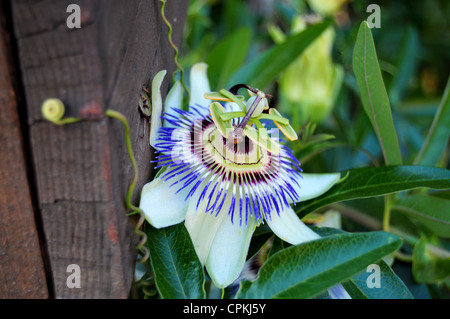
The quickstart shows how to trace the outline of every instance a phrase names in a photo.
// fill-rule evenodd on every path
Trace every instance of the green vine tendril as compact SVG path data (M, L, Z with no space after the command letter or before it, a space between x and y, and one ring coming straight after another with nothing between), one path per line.
M139 214L139 219L134 230L135 234L139 236L140 240L137 245L137 249L141 252L142 257L137 261L141 263L146 262L149 256L149 252L145 245L147 241L147 237L145 233L140 230L145 220L145 216L142 210L131 203L131 199L138 177L138 172L136 162L133 154L129 132L129 125L127 120L123 114L113 110L106 110L105 115L117 119L122 122L125 128L125 137L128 154L133 168L134 176L127 193L125 201L126 207L133 211L129 215L137 213ZM41 113L45 119L57 125L61 125L78 122L82 120L82 118L64 118L65 108L63 103L60 99L52 98L44 101L41 108Z
M131 198L133 194L135 186L137 182L138 178L138 171L135 159L133 153L131 145L131 141L129 131L129 125L127 120L124 115L116 111L112 110L106 110L105 115L116 119L120 121L124 125L125 129L125 137L127 150L132 166L134 175L129 187L128 191L126 196L125 203L128 209L133 210L129 215L137 213L139 214L139 219L136 225L135 230L135 234L141 238L137 246L137 248L143 256L137 262L144 263L148 259L149 255L148 249L145 246L147 241L147 237L145 233L140 230L145 221L145 216L142 210L138 207L134 206L131 202Z
M161 4L161 16L163 20L168 28L168 41L175 53L174 54L174 62L178 69L174 71L173 75L172 76L173 82L175 82L175 76L176 72L180 71L180 82L187 93L189 99L190 93L184 81L184 70L180 63L178 62L178 58L179 52L178 48L174 43L172 39L172 26L168 20L165 15L165 8L166 0L160 0Z

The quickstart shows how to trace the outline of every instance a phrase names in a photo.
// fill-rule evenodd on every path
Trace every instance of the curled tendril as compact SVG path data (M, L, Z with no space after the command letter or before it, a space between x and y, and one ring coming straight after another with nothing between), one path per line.
M41 108L41 112L44 118L49 121L55 124L60 125L78 122L82 118L76 118L72 117L64 118L65 108L64 103L60 99L56 98L50 98L45 100L42 104Z
M137 165L132 151L131 142L129 134L129 125L127 119L119 112L111 110L107 110L104 115L117 119L122 122L125 127L125 136L127 149L133 169L134 175L126 196L125 204L128 209L132 210L132 214L139 214L139 219L136 225L134 233L138 235L140 239L137 245L137 248L142 256L137 262L144 263L149 258L149 252L145 245L147 241L147 236L141 229L142 226L145 220L145 216L142 210L131 203L131 199L138 177ZM77 122L83 119L79 118L64 118L65 108L63 102L59 99L55 98L51 98L44 101L41 108L42 115L47 120L55 124L60 125Z
M128 209L132 210L131 214L139 214L139 219L136 225L135 230L135 234L139 236L140 240L137 245L137 248L143 256L137 262L144 263L148 259L149 255L149 251L145 245L147 241L147 237L145 233L140 230L145 220L145 216L142 210L138 207L134 206L131 202L131 198L138 178L138 174L136 162L133 154L129 132L129 125L127 120L124 115L116 111L112 110L106 110L105 115L117 119L122 122L125 128L125 137L127 149L129 155L133 170L134 176L127 193L125 203Z
M178 61L178 56L179 52L178 48L174 43L172 39L172 26L168 20L165 15L165 10L166 0L160 0L161 4L161 11L160 13L162 18L164 22L168 28L168 41L175 53L174 54L174 62L177 67L177 69L173 74L173 80L175 83L175 75L178 70L180 73L180 82L182 85L188 96L189 98L190 93L184 81L184 70L180 63Z

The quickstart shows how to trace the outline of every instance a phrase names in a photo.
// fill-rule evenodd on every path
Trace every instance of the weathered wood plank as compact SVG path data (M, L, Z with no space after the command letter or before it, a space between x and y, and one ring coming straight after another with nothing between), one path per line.
M16 86L13 67L10 35L6 30L6 21L3 9L0 2L0 140L2 144L0 156L0 298L48 298L48 291L44 267L30 192L27 174L26 160L24 154L24 144L18 112L16 93Z
M140 189L152 173L149 163L152 156L148 142L148 123L143 137L143 123L138 108L139 93L143 85L148 85L155 74L162 69L174 70L173 53L167 40L167 29L159 14L160 2L155 0L137 1L103 0L95 1L54 0L42 1L18 0L13 2L13 15L27 105L32 151L38 191L39 209L49 253L56 298L127 298L131 284L136 254L136 239L132 231L133 227L124 204L125 195L132 177L132 170L126 150L122 124L103 115L106 109L116 110L127 116L131 129L131 138L140 174L133 200L137 204ZM50 97L58 97L66 104L67 116L84 117L85 121L58 127L42 119L40 112L41 102ZM167 16L173 24L176 43L180 44L188 1L178 1L167 4ZM66 7L73 2L81 7L81 29L71 29L66 27ZM65 281L69 275L66 271L69 264L79 264L81 272L81 288L68 288ZM165 81L163 90L167 92L169 81Z

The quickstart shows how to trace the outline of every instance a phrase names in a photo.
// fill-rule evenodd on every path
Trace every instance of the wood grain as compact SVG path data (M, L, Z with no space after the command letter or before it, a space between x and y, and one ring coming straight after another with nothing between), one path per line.
M48 298L48 291L44 266L37 229L27 172L27 162L24 155L24 144L19 117L16 91L17 85L14 73L10 36L7 31L4 11L0 10L0 140L2 145L0 155L0 298Z
M132 171L125 145L123 126L119 121L104 117L104 111L109 108L123 113L130 123L132 144L140 174L133 201L137 205L141 187L153 175L150 163L152 155L149 145L149 123L142 121L137 104L142 86L150 83L153 76L162 69L167 69L169 74L174 70L173 51L167 42L167 29L159 15L160 3L154 0L138 1L105 0L91 1L44 1L18 0L13 2L13 16L26 101L33 163L37 187L38 208L48 249L54 289L56 298L127 298L133 278L137 239L133 233L133 224L124 205L125 195L132 177ZM58 97L64 102L68 116L82 117L84 121L58 127L44 120L40 113L41 102L50 97ZM175 1L166 6L168 19L173 23L175 42L180 46L188 1ZM81 29L68 29L66 25L66 7L73 2L81 7ZM81 288L67 288L66 281L69 274L66 270L69 264L78 264L81 269ZM167 92L170 80L165 80L162 92ZM142 137L143 124L146 136Z

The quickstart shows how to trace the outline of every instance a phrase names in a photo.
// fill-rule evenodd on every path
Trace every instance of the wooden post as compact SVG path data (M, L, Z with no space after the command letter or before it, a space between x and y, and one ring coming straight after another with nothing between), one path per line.
M125 144L123 125L116 120L103 116L106 109L117 110L126 116L130 124L132 145L140 174L133 201L137 205L141 187L152 175L150 161L152 156L149 145L149 123L141 118L138 108L139 95L143 85L148 86L155 74L162 69L167 69L169 75L174 70L173 51L167 40L167 28L160 16L160 2L156 0L136 1L107 0L91 1L58 0L48 1L17 0L12 2L14 27L18 49L21 75L26 99L27 119L38 203L37 212L43 227L43 236L50 264L51 298L127 298L133 278L137 239L133 232L133 225L123 202L133 174ZM85 121L59 126L44 120L40 112L41 103L52 96L61 99L66 107L66 116L83 117ZM169 1L166 7L166 15L174 28L173 35L175 43L180 46L188 1ZM66 11L69 4L79 4L81 15L81 28L69 29L66 22L71 13ZM80 269L81 288L67 287L68 265L77 264ZM168 92L169 76L163 85L163 92Z
M48 293L44 265L40 245L28 178L28 170L24 150L24 144L18 112L17 97L17 85L14 75L14 66L11 45L11 36L6 29L6 17L0 7L0 140L2 144L0 158L0 298L48 298Z

